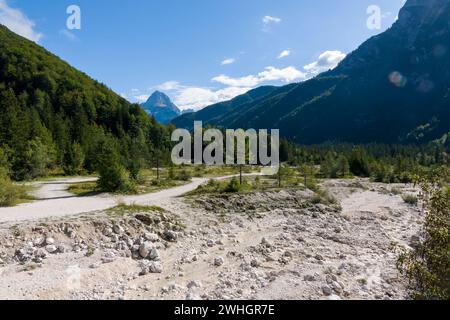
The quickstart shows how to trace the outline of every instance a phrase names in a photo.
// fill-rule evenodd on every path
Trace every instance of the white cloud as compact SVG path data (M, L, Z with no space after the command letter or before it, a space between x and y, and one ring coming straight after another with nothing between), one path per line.
M26 17L20 10L12 8L7 4L6 0L0 0L0 24L2 24L9 28L12 31L32 41L37 42L44 36L40 33L34 31L35 23Z
M260 82L277 81L287 82L291 82L295 80L305 79L306 75L302 72L298 70L294 67L289 67L282 69L278 69L274 67L266 67L266 70L258 74Z
M221 62L221 65L229 65L234 63L235 61L235 59L233 58L228 58L230 59L226 59Z
M213 78L212 81L220 83L228 86L237 87L253 87L259 84L260 80L256 77L252 75L247 76L239 78L232 78L228 76L224 75L220 75Z
M243 94L252 89L253 88L241 87L230 87L223 89L216 90L208 88L196 87L186 87L176 92L174 100L181 110L193 109L197 111L207 106L217 103L230 100L238 96Z
M346 57L346 54L340 51L326 51L319 56L318 60L303 67L309 74L315 75L328 70L336 68L341 61Z
M278 24L283 20L280 18L267 15L262 18L263 27L262 30L264 32L270 32L271 28L269 27L274 24Z
M283 20L281 19L280 18L267 15L268 16L264 16L262 20L264 24L277 23L279 23Z
M211 80L228 87L221 89L214 89L198 87L187 87L179 86L174 93L175 103L183 110L190 109L199 110L207 106L220 102L232 99L247 92L257 86L265 82L282 82L287 83L306 79L306 74L291 66L281 69L270 66L256 75L250 75L242 77L234 78L224 75L219 75Z
M264 82L282 81L283 82L291 82L295 80L305 79L306 75L302 72L291 66L283 69L279 69L271 66L265 68L265 70L261 72L256 75L250 75L243 77L237 78L233 78L225 75L221 75L213 78L212 81L220 83L227 86L236 87L254 87Z
M279 54L278 59L282 59L282 58L290 56L291 52L290 50L285 50L283 51Z
M168 81L158 86L157 85L157 89L163 91L167 91L176 90L180 88L181 86L179 82L175 81Z

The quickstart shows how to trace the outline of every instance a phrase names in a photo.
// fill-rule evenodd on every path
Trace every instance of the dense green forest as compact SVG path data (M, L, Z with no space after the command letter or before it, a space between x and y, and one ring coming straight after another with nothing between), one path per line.
M44 176L52 169L62 168L66 174L76 174L82 171L91 172L102 170L111 175L127 176L127 170L133 177L142 165L149 164L157 157L169 150L169 129L159 124L137 105L131 104L103 85L93 80L39 46L9 31L6 27L0 26L0 166L15 180L26 180Z
M406 183L415 181L419 177L424 177L443 167L448 167L450 160L450 147L440 142L435 142L425 145L389 145L375 144L363 145L341 144L323 144L315 146L300 146L283 139L280 143L280 160L294 166L303 166L307 171L311 171L323 178L343 178L351 176L368 177L378 182L393 183L401 182Z

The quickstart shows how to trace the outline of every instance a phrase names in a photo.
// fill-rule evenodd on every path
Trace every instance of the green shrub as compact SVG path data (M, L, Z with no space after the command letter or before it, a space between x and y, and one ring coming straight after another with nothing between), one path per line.
M409 283L412 296L416 299L438 300L450 300L450 197L447 188L433 190L428 186L424 186L423 188L426 217L424 227L424 239L410 252L403 251L398 261L398 266L401 272L409 278Z
M99 170L99 175L98 186L102 191L109 192L134 193L136 189L135 185L131 182L129 178L129 174L126 170L122 165L116 164L116 165L105 167Z
M193 178L192 177L188 171L184 169L175 177L176 180L183 181L189 181Z
M108 192L133 193L136 192L136 185L130 181L130 174L121 163L120 158L114 145L112 140L106 140L101 142L100 142L98 150L97 170L99 175L99 178L97 183L98 187L101 191Z
M410 194L406 195L405 195L401 198L403 198L404 202L410 205L416 205L418 204L418 200L417 196Z
M336 198L335 198L331 195L325 190L318 188L315 195L310 199L311 203L316 204L320 204L318 203L329 205L333 205L338 204L338 202Z
M241 191L242 191L242 186L239 182L237 178L232 178L226 187L224 191L228 193L237 193Z
M13 184L8 175L6 169L0 167L0 207L12 206L16 204L23 195L24 191L20 186Z

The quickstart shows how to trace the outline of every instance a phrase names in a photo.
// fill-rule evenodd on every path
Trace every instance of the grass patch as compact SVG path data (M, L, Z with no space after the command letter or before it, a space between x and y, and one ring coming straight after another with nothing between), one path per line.
M157 225L166 229L175 230L180 231L186 228L185 224L175 215L171 214L163 208L156 206L143 206L134 204L130 205L122 204L118 204L117 206L106 211L107 214L113 217L117 217L121 218L126 216L130 216L134 215L135 218L143 223L148 226L153 225Z
M97 186L97 184L94 180L93 182L83 182L71 184L68 189L69 190L67 191L80 197L94 195L100 193L100 191Z
M414 195L410 194L406 195L405 195L402 197L404 202L410 205L417 205L418 203L418 197Z
M28 202L35 200L35 198L29 194L33 189L33 187L28 185L18 184L11 181L8 177L4 176L0 176L0 207L9 207Z
M130 215L138 213L164 213L167 211L166 210L160 207L156 206L143 206L134 204L130 205L128 205L121 203L114 207L107 210L106 209L106 213L112 215L117 216L121 216Z
M248 193L258 191L274 191L288 189L294 190L297 189L303 190L305 188L303 176L294 172L290 172L289 174L283 174L281 181L281 186L280 188L278 175L268 176L245 176L241 185L239 176L220 181L212 179L207 183L200 186L195 190L188 193L187 196L211 194ZM313 179L307 179L307 186L312 189L317 190L318 188L316 181Z
M246 179L244 179L242 185L239 181L239 178L232 178L232 179L220 181L212 179L208 181L208 183L201 185L195 190L192 191L187 194L189 196L195 195L214 194L219 194L242 193L257 190L256 184L250 182Z
M337 205L338 203L337 199L331 195L325 190L319 188L315 191L315 195L310 200L312 204L318 204L333 205Z

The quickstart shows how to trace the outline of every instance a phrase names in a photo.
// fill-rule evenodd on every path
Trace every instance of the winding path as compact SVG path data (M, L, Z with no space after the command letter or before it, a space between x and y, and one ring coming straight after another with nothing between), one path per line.
M39 187L33 194L38 200L13 207L0 208L0 224L4 223L19 222L49 218L67 216L109 209L115 206L119 203L143 205L156 205L194 190L212 178L195 178L189 183L185 185L164 190L158 192L141 195L131 196L120 196L108 194L103 194L86 197L78 197L66 191L70 184L89 181L95 181L95 178L75 178L73 179L64 179L34 183ZM224 180L235 176L214 177L215 180ZM245 176L256 175L258 174L245 174Z

